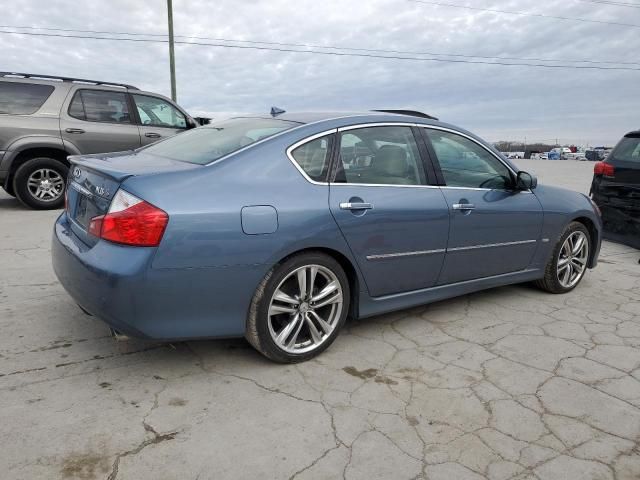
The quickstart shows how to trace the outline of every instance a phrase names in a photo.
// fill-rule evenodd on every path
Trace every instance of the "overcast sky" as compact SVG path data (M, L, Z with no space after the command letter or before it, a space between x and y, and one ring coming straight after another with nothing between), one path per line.
M640 128L640 71L558 69L367 58L176 44L178 102L193 114L208 112L267 112L272 104L288 110L338 110L400 108L421 110L469 129L491 141L504 140L551 141L596 145L613 143L627 131ZM510 15L423 4L405 0L254 0L174 0L175 35L269 42L300 43L342 47L489 56L639 62L628 67L640 69L640 28ZM169 95L170 87L167 44L28 36L0 33L0 70L63 75L131 83L141 88ZM0 31L11 31L5 26L21 26L159 34L168 32L165 0L22 0L17 7L3 9ZM640 25L640 9L600 5L578 0L441 0L446 3Z

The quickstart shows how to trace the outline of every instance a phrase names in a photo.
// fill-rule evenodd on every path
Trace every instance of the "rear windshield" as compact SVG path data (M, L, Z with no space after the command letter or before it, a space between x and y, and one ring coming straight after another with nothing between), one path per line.
M237 118L215 123L185 132L148 147L144 150L150 153L180 161L199 164L207 164L253 143L299 125L299 123L273 119L251 118Z
M611 154L611 157L608 161L609 163L614 162L632 162L640 164L640 136L627 136L622 139Z
M35 113L44 103L54 90L54 86L48 85L11 82L0 82L0 114L7 114L26 115Z

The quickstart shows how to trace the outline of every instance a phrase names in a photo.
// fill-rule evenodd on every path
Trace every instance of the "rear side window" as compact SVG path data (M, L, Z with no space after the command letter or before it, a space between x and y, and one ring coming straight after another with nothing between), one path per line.
M328 135L323 137L312 140L296 148L291 152L291 156L299 167L314 181L319 182L326 181L330 160L330 142L332 136Z
M640 137L624 137L616 147L612 153L611 158L607 160L608 163L625 162L637 163L640 167Z
M131 121L126 94L121 92L117 92L93 90L78 90L75 94L69 107L68 114L72 117L82 120L94 122L113 123L120 123L129 124Z
M35 113L44 103L49 97L54 90L54 86L48 85L35 84L12 82L0 82L0 114L4 114L27 115Z
M411 128L406 126L380 126L376 127L364 127L343 132L340 137L340 153L335 182L340 183L380 185L421 185L425 183L419 151Z
M237 118L215 123L188 131L151 145L145 149L149 153L176 160L199 164L207 164L253 143L299 125L299 123L276 119L256 118Z

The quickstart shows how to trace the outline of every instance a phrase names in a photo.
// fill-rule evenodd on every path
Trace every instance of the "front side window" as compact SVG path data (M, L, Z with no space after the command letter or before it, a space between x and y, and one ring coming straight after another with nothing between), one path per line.
M457 134L431 129L426 129L434 149L445 181L447 186L472 188L507 189L513 184L509 169L499 160L476 142Z
M142 95L132 94L142 124L151 126L164 127L183 129L187 127L187 123L184 114L168 102L160 98Z
M411 127L399 126L384 126L382 127L367 127L350 130L343 132L340 137L340 159L335 181L339 183L369 184L376 185L419 185L424 183L424 176L418 149Z
M291 155L300 168L306 173L308 177L315 181L319 182L326 181L327 173L329 168L330 158L330 141L331 137L330 135L312 140L298 147L291 152Z
M252 118L237 118L228 120L216 122L199 128L193 129L146 147L146 152L160 156L186 162L200 164L207 164L253 143L299 125L297 122L274 119Z
M630 162L640 164L640 136L627 136L622 139L611 154L609 159L606 161L609 163Z
M104 91L96 90L78 90L75 94L69 107L68 112L70 116L78 119L92 122L117 123L130 124L131 120L128 105L126 94L121 92Z
M34 84L14 82L0 82L0 114L4 114L27 115L35 113L44 103L49 97L54 90L54 87L50 85Z

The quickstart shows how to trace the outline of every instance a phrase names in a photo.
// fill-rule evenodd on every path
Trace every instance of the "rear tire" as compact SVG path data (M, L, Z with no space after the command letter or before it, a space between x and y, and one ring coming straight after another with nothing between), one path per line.
M26 206L35 209L41 210L61 208L64 204L64 196L68 171L68 167L58 160L46 157L39 157L28 160L17 169L13 179L13 190L17 198Z
M347 276L338 262L328 255L318 252L310 252L291 257L273 268L265 277L257 288L251 303L245 336L251 345L268 358L279 363L294 363L309 360L327 349L336 338L346 319L349 310L350 292Z
M591 249L591 241L589 231L581 222L572 222L565 229L559 239L545 268L545 277L535 282L536 286L550 293L561 294L572 291L583 279L587 269L587 265Z

